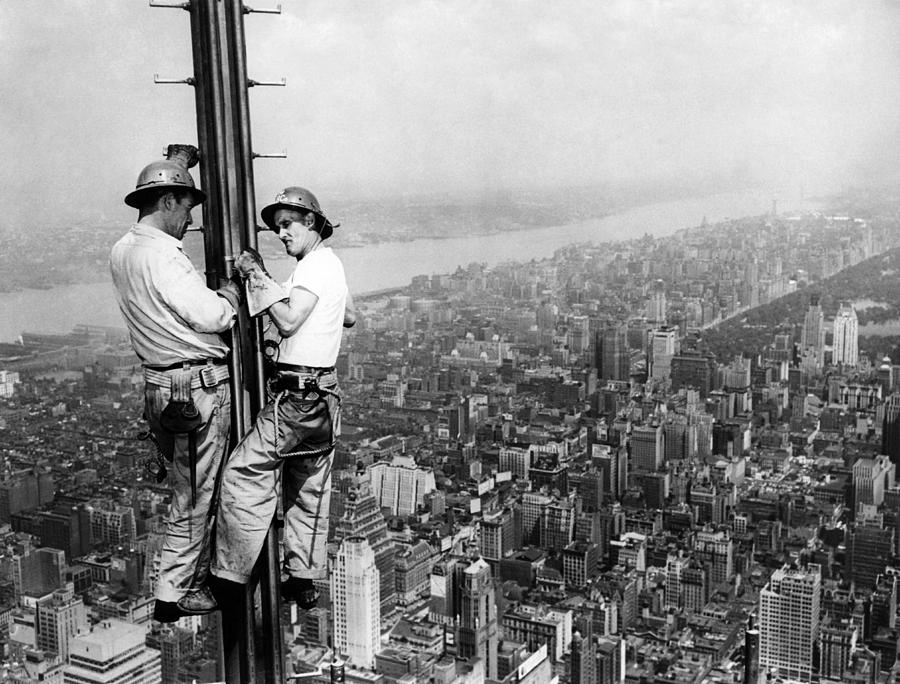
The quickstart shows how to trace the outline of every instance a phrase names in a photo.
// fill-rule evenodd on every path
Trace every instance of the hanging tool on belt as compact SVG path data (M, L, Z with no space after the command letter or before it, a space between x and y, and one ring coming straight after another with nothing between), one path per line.
M171 460L171 456L166 456L163 452L158 440L150 429L146 429L137 433L137 439L144 441L150 441L152 445L152 453L144 462L144 467L148 474L154 478L157 484L161 484L167 476L166 462ZM144 418L146 421L146 414Z
M186 433L188 441L189 472L191 492L191 503L193 507L196 503L197 438L197 431L203 422L199 411L193 401L191 387L193 372L187 366L171 376L171 394L169 402L160 414L160 425L165 431L178 435Z

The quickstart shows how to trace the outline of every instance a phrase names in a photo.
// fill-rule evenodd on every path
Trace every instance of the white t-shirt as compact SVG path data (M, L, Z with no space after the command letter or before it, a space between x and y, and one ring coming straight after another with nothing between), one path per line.
M293 336L281 339L278 359L280 363L318 367L334 367L339 352L348 290L342 263L330 247L320 247L299 261L291 277L284 285L289 290L300 286L317 295L318 301L309 316Z

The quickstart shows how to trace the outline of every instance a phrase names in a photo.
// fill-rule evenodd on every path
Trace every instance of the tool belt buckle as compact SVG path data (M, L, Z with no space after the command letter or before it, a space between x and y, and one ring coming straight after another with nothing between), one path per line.
M310 377L304 379L302 391L304 400L305 399L316 401L319 397L318 389L319 391L318 379Z
M200 381L202 386L207 389L215 387L218 383L214 365L209 364L202 367L199 373Z

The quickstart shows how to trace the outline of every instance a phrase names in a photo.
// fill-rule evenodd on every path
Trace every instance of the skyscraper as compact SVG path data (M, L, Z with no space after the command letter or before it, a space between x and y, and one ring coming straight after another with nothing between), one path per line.
M709 351L693 349L683 350L672 358L670 370L673 392L685 388L692 388L697 390L702 398L706 398L715 385L717 365L715 358Z
M596 355L596 365L598 369L598 377L602 380L613 380L628 381L630 374L630 352L627 337L627 325L623 323L611 323L597 334Z
M75 597L73 586L70 582L64 587L39 600L36 607L35 622L35 633L36 645L42 650L55 652L65 661L69 655L71 642L78 633L87 631L88 625L87 612L81 597Z
M637 425L633 426L631 438L629 445L631 452L631 463L636 471L654 472L660 467L664 455L663 448L663 430L660 424L649 424L647 425Z
M496 593L493 583L490 567L484 559L480 557L457 566L457 573L459 604L459 621L457 631L457 643L458 655L464 658L479 657L485 664L485 673L487 678L494 679L497 675L497 657L499 644Z
M869 517L858 516L858 522L851 524L847 532L845 563L845 577L853 581L858 590L868 591L874 588L876 579L882 574L891 563L894 555L894 530L883 528L883 514L876 514Z
M708 527L697 532L694 541L694 557L709 567L709 578L713 588L733 578L734 572L734 543L728 530L715 530Z
M821 617L821 570L819 565L810 564L804 569L795 569L785 566L773 573L768 584L760 593L759 606L760 634L759 657L759 684L769 681L769 673L803 682L812 682L814 666L814 651L818 640Z
M824 345L825 339L824 316L819 301L819 295L811 295L809 308L805 316L801 336L801 353L812 351L816 366L821 367L824 362Z
M665 326L652 331L650 335L648 361L649 378L658 379L668 379L670 375L672 360L676 353L676 339L677 332L675 328Z
M885 492L894 486L896 467L885 455L879 455L874 458L864 457L857 459L852 466L852 478L854 490L854 513L863 505L878 507L884 502Z
M386 615L396 604L396 591L394 573L394 563L395 551L394 546L388 534L387 525L376 498L369 483L364 481L358 488L350 489L344 497L344 510L342 516L331 528L335 541L354 536L364 536L375 555L375 562L380 578L380 598L382 615Z
M885 401L883 405L884 416L882 426L882 453L888 456L892 462L896 465L900 462L900 393L894 392Z
M856 313L852 305L847 303L846 307L842 302L839 310L834 319L833 336L833 363L840 363L851 366L856 366L858 361L858 321Z
M379 573L375 563L375 555L365 538L361 536L350 536L341 542L330 578L334 623L334 649L356 667L368 669L373 668L380 641L380 618Z
M435 481L432 469L418 467L412 456L402 455L395 455L391 462L383 460L375 462L366 469L371 481L371 490L378 493L380 507L390 509L392 514L402 516L414 514L418 507L424 505L424 496L435 489Z
M649 292L646 309L646 317L650 323L663 326L666 322L667 304L666 298L665 285L662 280L657 279L652 284Z

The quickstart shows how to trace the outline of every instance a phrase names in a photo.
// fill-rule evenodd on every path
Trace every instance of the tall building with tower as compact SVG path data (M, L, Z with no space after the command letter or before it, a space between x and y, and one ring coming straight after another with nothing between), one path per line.
M858 321L856 313L852 305L842 303L835 317L833 327L833 363L851 366L856 366L858 362Z
M810 296L810 304L803 323L801 338L801 353L810 352L815 361L816 367L821 368L824 363L825 329L824 322L824 315L819 300L819 295L815 294Z
M480 557L474 560L462 561L457 565L455 574L458 590L459 620L456 632L457 653L460 657L467 658L479 657L485 664L485 674L487 679L495 679L497 675L497 660L499 641L496 594L490 567L484 559Z
M651 324L658 325L665 325L666 321L667 307L665 285L662 280L656 279L651 286L647 302L646 311L646 318Z
M395 551L394 545L389 536L386 522L382 511L369 483L363 480L358 487L350 489L343 498L344 511L341 517L330 527L335 541L354 536L364 536L375 555L375 563L379 572L381 611L384 616L396 606L396 592L394 570Z
M330 577L330 585L334 619L333 636L334 650L349 661L356 668L371 669L375 664L375 656L379 649L380 639L380 616L379 573L375 563L375 555L364 536L350 536L341 542Z
M818 641L821 617L821 570L819 565L810 564L805 568L797 569L786 566L774 572L765 588L761 590L759 601L759 684L782 678L800 682L813 682L815 665L814 652Z

